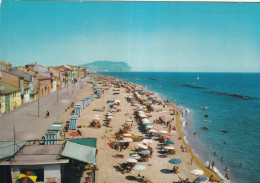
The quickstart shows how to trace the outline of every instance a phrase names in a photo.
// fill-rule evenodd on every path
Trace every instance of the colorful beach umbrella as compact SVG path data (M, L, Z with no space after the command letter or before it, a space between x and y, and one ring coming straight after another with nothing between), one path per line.
M164 135L170 136L173 136L174 134L169 132Z
M21 171L18 177L17 182L18 183L32 183L36 182L37 176L33 171Z
M129 118L130 119L126 119L126 122L133 122L133 120Z
M156 127L152 127L152 129L159 131L160 130Z
M172 164L179 164L183 161L180 159L170 159L168 162Z
M124 134L122 135L127 137L128 136L133 136L130 134Z
M194 183L201 183L209 180L209 178L204 176L201 176L197 177L194 181Z
M71 136L81 136L76 132L72 132L68 134Z
M124 143L128 142L128 141L124 139L122 140L117 141L120 143Z
M165 144L174 144L174 142L170 141L166 141Z
M163 119L168 119L168 116L164 116L166 115L160 117Z

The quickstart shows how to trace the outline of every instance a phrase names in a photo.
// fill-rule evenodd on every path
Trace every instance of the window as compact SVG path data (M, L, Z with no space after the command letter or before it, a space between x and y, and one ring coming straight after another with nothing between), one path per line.
M20 172L31 171L33 171L37 176L36 182L44 182L44 169L21 169Z

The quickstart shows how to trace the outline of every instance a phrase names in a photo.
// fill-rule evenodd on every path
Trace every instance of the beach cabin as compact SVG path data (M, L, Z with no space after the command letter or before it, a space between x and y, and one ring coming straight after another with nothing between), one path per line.
M72 117L72 114L70 118L69 129L71 130L75 130L77 126L78 122L78 116L77 115L73 115Z
M81 110L83 109L83 104L80 102L78 102L75 106L75 115L79 116L80 118L81 114Z
M97 93L96 93L98 98L101 98L101 89L97 89Z
M83 98L80 102L82 103L83 107L84 110L86 106L86 102Z
M45 134L45 138L46 142L45 140L45 145L52 145L57 144L57 141L54 141L52 140L57 139L57 133L51 131L47 131Z
M57 125L55 126L48 126L47 128L47 132L53 132L57 134L57 138L59 139L60 137L60 133L62 130L62 126L61 125Z

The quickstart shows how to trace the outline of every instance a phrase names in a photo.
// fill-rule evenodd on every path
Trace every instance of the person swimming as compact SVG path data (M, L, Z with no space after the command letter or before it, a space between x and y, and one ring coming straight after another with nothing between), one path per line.
M227 170L227 172L231 170L226 167L225 170L226 172Z

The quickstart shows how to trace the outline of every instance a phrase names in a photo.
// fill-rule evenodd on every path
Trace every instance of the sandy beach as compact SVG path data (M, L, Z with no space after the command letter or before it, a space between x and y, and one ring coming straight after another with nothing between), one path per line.
M139 171L132 171L124 174L116 170L114 167L122 163L126 163L126 159L130 159L130 154L136 153L134 151L139 148L136 144L142 144L142 142L130 142L129 147L121 151L113 149L107 144L111 141L115 141L114 135L121 129L129 118L133 119L132 126L127 133L136 136L142 136L147 139L146 134L140 131L138 127L140 125L135 118L134 112L139 105L135 105L138 101L132 101L132 105L126 98L133 93L128 93L126 88L122 87L118 88L109 82L108 86L104 87L104 81L101 85L98 81L97 88L105 89L100 98L95 97L91 104L83 110L79 118L78 125L83 125L87 127L79 129L83 137L90 137L97 138L97 150L96 165L98 169L96 172L96 182L102 183L123 182L136 182L136 178L139 174L149 179L154 183L165 183L176 182L187 179L192 182L198 176L191 174L191 170L198 169L205 171L203 176L209 176L213 175L216 180L221 181L215 173L207 168L194 154L189 146L185 142L183 139L182 126L180 119L180 112L172 105L166 105L164 102L163 105L155 104L156 110L152 112L144 112L154 128L158 128L158 131L168 131L168 127L164 124L160 124L153 122L163 116L165 116L165 121L170 121L172 128L176 127L176 130L171 130L172 136L168 136L168 140L175 142L170 146L174 146L176 153L166 155L161 152L162 141L158 141L158 137L151 137L152 142L151 146L153 150L152 158L151 156L147 162L137 162L136 165L144 165L146 169ZM120 105L117 106L118 112L113 112L113 119L111 119L110 125L108 128L105 124L106 115L110 109L110 103L107 103L108 100L120 100ZM81 91L74 101L74 103L86 97L93 92L92 85L88 83ZM95 115L100 115L101 128L94 128L88 127L90 123L95 117ZM58 121L68 121L73 108L70 108L61 115ZM171 164L167 161L174 158L183 160L181 164ZM177 166L181 173L173 173L173 166ZM187 148L186 152L182 152L181 145ZM93 111L93 109L104 109L104 112L97 111ZM124 156L120 159L116 154L120 154ZM71 138L67 133L65 138ZM115 79L110 78L113 82ZM120 94L112 94L116 92ZM171 114L175 111L175 115Z

